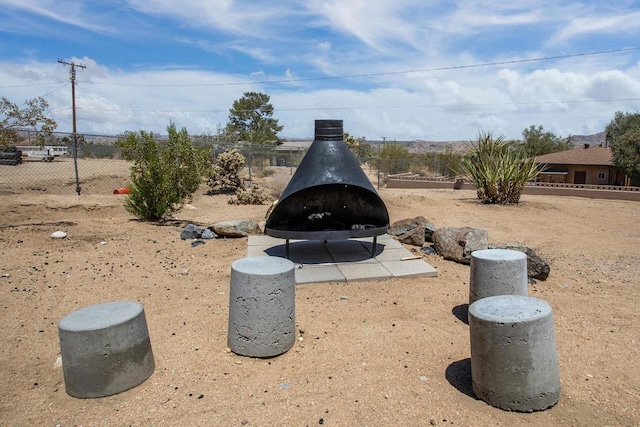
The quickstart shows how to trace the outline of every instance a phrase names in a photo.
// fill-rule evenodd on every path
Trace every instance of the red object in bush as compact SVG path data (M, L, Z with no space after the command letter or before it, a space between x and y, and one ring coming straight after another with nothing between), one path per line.
M121 188L114 190L113 194L129 194L130 192L130 188L128 187L123 187L125 188Z

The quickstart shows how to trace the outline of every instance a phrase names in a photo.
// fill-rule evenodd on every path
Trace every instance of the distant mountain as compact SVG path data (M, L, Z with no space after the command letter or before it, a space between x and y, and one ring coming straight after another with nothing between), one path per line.
M605 142L606 132L603 131L599 133L591 135L575 135L571 136L571 141L575 147L583 147L587 144L592 147L595 147L600 145L604 146Z

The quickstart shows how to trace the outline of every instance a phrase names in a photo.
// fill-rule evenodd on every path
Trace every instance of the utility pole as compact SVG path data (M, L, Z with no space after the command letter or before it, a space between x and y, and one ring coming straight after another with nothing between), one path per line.
M76 184L76 193L80 196L81 189L79 183L79 179L77 163L77 139L76 116L75 93L76 67L83 69L87 68L85 65L59 60L57 62L70 67L70 79L72 87L72 110L73 132L73 153L75 174Z

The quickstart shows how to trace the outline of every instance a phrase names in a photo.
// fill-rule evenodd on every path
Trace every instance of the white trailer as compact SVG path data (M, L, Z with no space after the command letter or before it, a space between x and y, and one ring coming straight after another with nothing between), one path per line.
M68 151L66 146L23 146L19 147L22 151L22 156L30 158L38 158L44 161L52 161L56 157L63 156L67 155Z

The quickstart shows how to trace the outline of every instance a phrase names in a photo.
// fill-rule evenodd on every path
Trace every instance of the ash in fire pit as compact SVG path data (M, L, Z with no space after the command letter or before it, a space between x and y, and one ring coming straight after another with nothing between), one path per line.
M315 120L315 139L267 220L265 234L275 237L290 239L319 240L334 240L361 237L373 237L375 247L375 237L385 233L389 226L389 219L386 207L352 153L343 141L343 126L341 120Z

